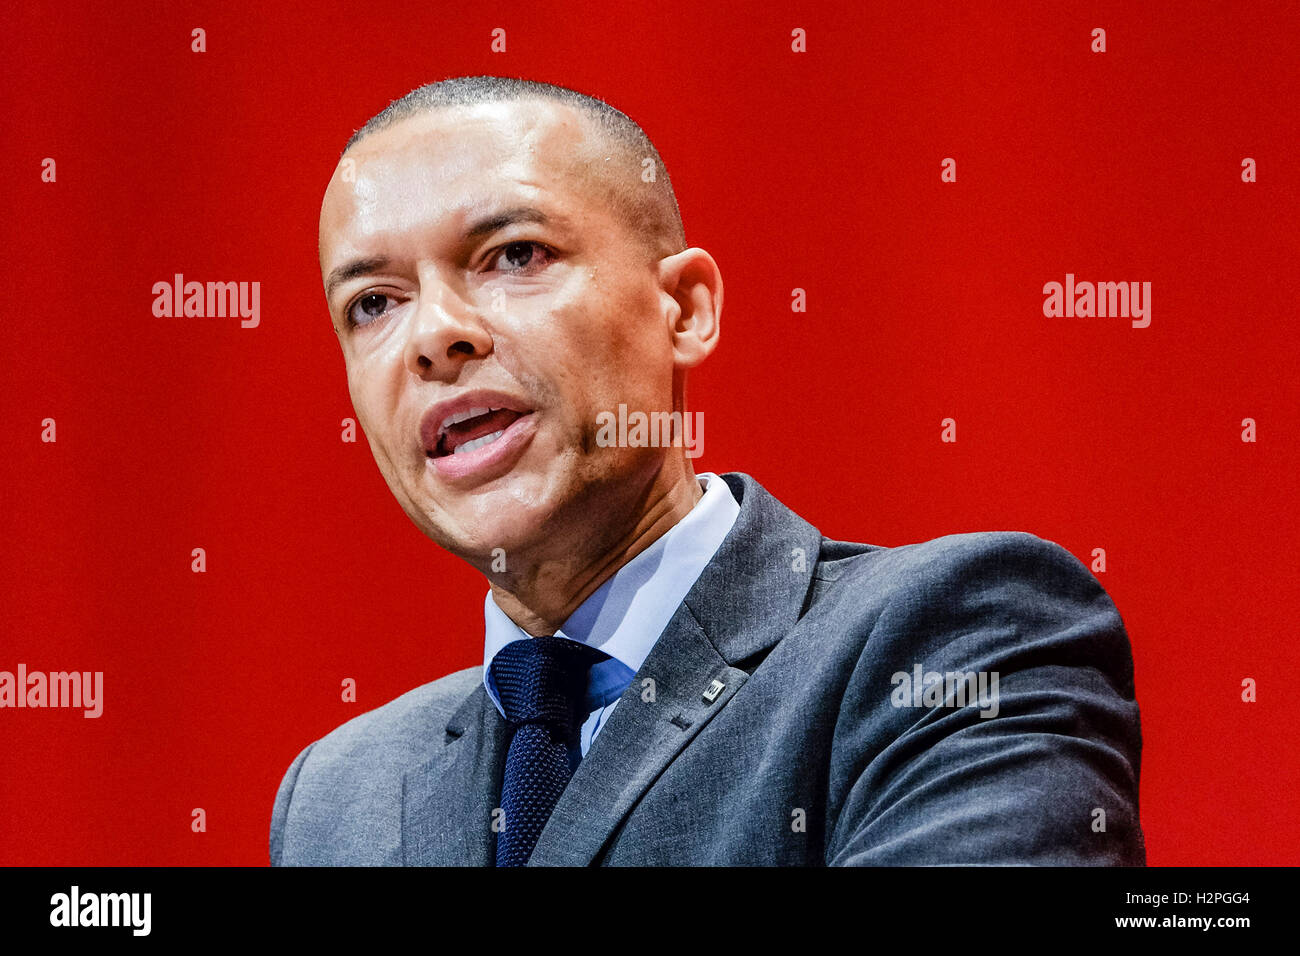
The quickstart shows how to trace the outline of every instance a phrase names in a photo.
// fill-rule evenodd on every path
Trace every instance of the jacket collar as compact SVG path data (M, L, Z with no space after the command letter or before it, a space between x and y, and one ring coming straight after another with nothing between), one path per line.
M722 474L741 508L735 523L716 554L677 609L574 774L540 836L528 865L587 865L597 860L612 833L662 770L729 701L749 677L740 664L776 644L801 616L820 550L821 533L774 498L748 474ZM492 865L495 845L495 820L505 761L507 726L480 682L447 722L445 747L403 776L403 862L409 865ZM716 680L723 685L711 701L704 696Z

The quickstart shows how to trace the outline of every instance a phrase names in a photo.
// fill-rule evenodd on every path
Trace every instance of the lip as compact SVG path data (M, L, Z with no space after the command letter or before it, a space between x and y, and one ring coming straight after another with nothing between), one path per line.
M528 413L515 420L498 439L487 445L470 452L434 458L426 457L426 465L434 470L443 480L456 480L470 478L485 480L504 474L517 460L533 437L537 428L534 414Z
M445 480L454 480L475 477L485 478L503 473L512 465L535 434L537 426L533 409L519 399L504 392L474 390L435 404L425 411L420 421L421 454L425 455L426 466ZM490 444L464 454L429 458L428 451L436 449L442 423L448 417L478 407L503 408L520 413L520 417L513 422L498 439Z

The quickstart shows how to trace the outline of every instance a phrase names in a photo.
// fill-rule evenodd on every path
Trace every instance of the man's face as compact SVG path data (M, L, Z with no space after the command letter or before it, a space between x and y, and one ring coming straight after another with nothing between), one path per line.
M630 522L664 455L663 449L597 447L597 418L601 411L670 411L673 407L672 297L657 282L657 263L631 236L584 172L586 162L604 160L579 114L560 103L521 101L439 109L407 119L360 140L341 162L327 189L321 213L320 254L329 307L344 354L351 399L380 470L403 509L430 539L483 567L501 547L506 557L540 555L560 545L561 530Z

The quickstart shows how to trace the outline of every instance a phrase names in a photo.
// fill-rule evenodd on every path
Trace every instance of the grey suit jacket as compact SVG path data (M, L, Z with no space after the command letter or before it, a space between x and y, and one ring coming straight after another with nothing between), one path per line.
M723 475L741 506L735 525L664 631L579 766L539 838L528 865L1144 864L1145 854L1138 813L1140 732L1129 643L1119 613L1093 575L1062 547L1022 532L969 533L893 548L828 540L744 473ZM284 776L273 809L269 852L274 865L492 865L508 728L482 686L482 667L472 667L433 681L346 723L300 752ZM978 687L997 691L997 707L976 699ZM957 675L937 689L928 674Z

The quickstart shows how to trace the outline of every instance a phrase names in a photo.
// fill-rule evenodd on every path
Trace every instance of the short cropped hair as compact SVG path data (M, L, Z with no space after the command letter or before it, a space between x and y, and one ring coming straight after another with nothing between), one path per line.
M680 252L687 247L681 215L667 168L654 144L636 122L601 99L562 86L520 78L480 75L448 78L419 87L391 103L352 135L343 151L344 155L363 138L405 119L433 109L497 102L536 99L558 101L577 109L590 123L601 156L573 157L578 173L604 194L602 198L611 205L632 236L655 259ZM652 160L655 174L650 182L643 173L646 158Z

